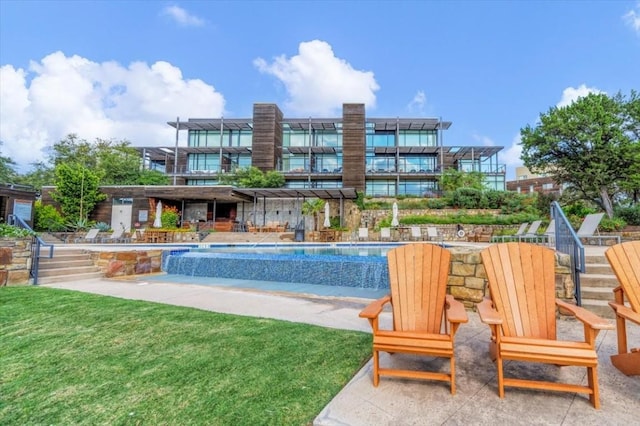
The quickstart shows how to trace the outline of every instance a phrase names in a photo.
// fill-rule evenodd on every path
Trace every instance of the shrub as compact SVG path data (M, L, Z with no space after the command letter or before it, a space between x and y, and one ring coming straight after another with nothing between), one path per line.
M180 216L176 207L164 207L161 215L161 219L163 228L174 229L172 228L177 228L178 223L180 218Z
M619 217L625 221L630 225L640 226L640 203L638 203L633 206L625 207L619 207L615 209L615 213L617 217Z
M10 225L4 223L0 223L0 237L26 238L31 236L35 236L35 233L29 230Z
M611 219L604 217L601 221L599 226L601 231L609 232L613 232L618 231L622 229L626 226L626 222L621 218L615 218Z
M93 227L98 229L102 232L105 232L110 230L111 229L110 225L104 222L96 222Z
M57 209L50 205L43 205L41 201L39 200L35 202L34 211L34 226L37 231L59 232L65 230L66 228L63 217Z

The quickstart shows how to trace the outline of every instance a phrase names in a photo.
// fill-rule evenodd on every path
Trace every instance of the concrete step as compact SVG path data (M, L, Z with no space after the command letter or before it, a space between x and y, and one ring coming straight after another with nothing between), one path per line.
M604 318L611 319L615 319L615 314L612 308L609 306L607 301L603 300L588 300L582 299L582 307Z
M93 265L86 266L70 267L50 269L40 269L38 274L40 277L67 276L72 275L88 273L100 272L99 268Z
M614 300L614 296L612 288L606 287L597 287L581 286L581 295L583 301L588 300L599 300L612 301Z
M53 276L43 277L39 276L38 280L38 284L46 284L58 282L69 281L75 281L84 280L104 278L102 272L93 272L91 273L80 273L74 274Z
M608 263L604 264L596 263L588 263L585 265L586 273L589 274L603 274L614 275L613 271Z
M92 260L87 258L80 258L78 259L72 259L68 260L64 259L47 259L47 261L40 260L39 266L41 270L57 269L75 267L93 266L94 264Z
M580 283L582 288L587 287L606 287L612 289L618 286L618 282L614 274L592 274L586 273L588 274L580 274Z

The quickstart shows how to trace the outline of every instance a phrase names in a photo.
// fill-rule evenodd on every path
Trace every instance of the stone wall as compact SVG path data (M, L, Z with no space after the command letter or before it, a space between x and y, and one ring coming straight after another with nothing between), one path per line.
M29 284L30 276L30 272L32 261L31 256L32 242L32 238L0 238L0 286L13 285L22 285Z
M108 251L92 252L92 258L94 262L101 270L107 278L155 273L162 272L161 263L162 265L162 250L143 250L139 251Z
M448 284L448 290L455 298L462 301L467 308L472 308L486 296L489 297L487 288L486 273L480 254L480 248L468 247L453 247L449 249L452 253L450 274ZM571 277L570 258L568 254L556 252L556 297L571 303L574 301L575 286Z

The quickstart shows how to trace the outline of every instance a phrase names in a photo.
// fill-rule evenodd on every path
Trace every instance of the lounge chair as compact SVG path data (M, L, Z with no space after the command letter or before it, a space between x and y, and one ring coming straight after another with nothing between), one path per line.
M100 229L95 228L91 229L90 229L84 237L82 237L74 239L75 244L76 243L95 243L97 240L98 233L100 232Z
M126 242L130 242L130 238L124 236L124 229L120 229L118 230L114 230L110 236L109 237L105 237L101 239L101 243L109 243Z
M489 246L480 253L486 271L491 299L486 299L477 306L481 321L491 326L490 355L497 363L498 391L500 398L504 398L504 386L510 386L536 389L586 393L594 407L599 409L599 396L597 372L598 360L595 345L596 336L600 330L614 329L612 324L587 310L556 298L555 251L543 246L526 243L509 242ZM588 386L537 380L506 378L503 371L503 360L545 363L560 366L579 366L587 368ZM556 306L572 314L584 324L584 341L558 341L556 334Z
M497 243L497 241L504 242L508 240L511 241L518 240L520 236L524 234L526 229L527 229L528 224L527 222L523 223L522 223L514 235L503 235L494 237L494 239Z
M411 378L447 381L450 385L451 394L455 394L454 336L460 324L468 321L464 306L446 293L451 254L448 250L436 245L415 243L399 247L389 251L387 255L391 293L367 306L358 316L368 319L373 329L373 383L377 388L380 375L399 376ZM405 353L450 358L450 373L431 372L380 367L379 351L391 353ZM379 316L387 302L391 304L393 320L392 329L379 329Z
M528 229L522 234L518 236L518 241L525 242L527 242L538 237L538 230L542 222L541 220L537 220L533 222L532 222Z
M368 232L368 228L359 228L358 231L358 239L361 240L367 240L369 239Z
M614 290L615 302L609 302L616 315L618 354L610 356L613 365L626 375L640 375L640 348L633 348L629 352L627 342L626 321L628 320L640 326L640 241L633 241L615 245L608 249L605 254L621 285ZM628 304L625 305L625 298Z
M391 241L391 232L390 228L381 228L380 231L380 240L383 241Z
M604 216L604 213L599 213L595 214L590 214L585 217L579 229L576 234L579 238L587 240L592 239L598 239L598 245L601 245L603 239L615 239L618 244L621 242L620 236L614 235L610 235L604 236L600 235L596 235L600 222Z
M427 240L430 241L439 241L441 244L443 241L443 236L439 235L437 228L433 227L427 227Z
M411 239L415 241L421 241L422 239L422 237L421 228L417 226L412 226L411 228L410 226Z

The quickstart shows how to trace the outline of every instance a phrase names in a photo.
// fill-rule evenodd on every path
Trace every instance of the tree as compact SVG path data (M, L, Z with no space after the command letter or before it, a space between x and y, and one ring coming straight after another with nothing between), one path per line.
M54 185L55 179L54 169L46 165L44 162L40 161L41 162L31 163L32 171L18 177L18 182L25 185L30 185L39 191L44 186L49 186Z
M68 164L60 163L55 168L55 189L51 194L52 198L60 204L62 214L68 222L76 223L87 219L90 213L94 208L97 203L106 199L106 195L99 192L99 179L96 173L80 164L74 163Z
M468 172L460 171L454 168L445 169L440 178L440 186L443 191L454 191L460 188L473 188L481 191L485 188L483 184L484 178L484 173L476 171Z
M544 172L550 174L556 182L568 185L568 189L579 194L580 198L596 203L605 211L609 218L613 218L613 202L615 195L623 191L637 192L640 179L638 175L638 160L640 156L640 143L638 137L640 126L640 99L634 90L628 100L619 93L612 97L602 94L590 94L565 107L552 107L546 114L541 114L539 123L534 127L528 125L520 130L523 150L522 158L525 165L535 173Z
M16 164L12 159L2 155L0 150L0 183L11 183L15 182L17 176L16 172L14 168ZM0 147L2 146L2 142L0 142Z
M237 168L234 173L218 174L219 183L223 184L246 188L278 188L284 186L285 180L283 175L276 171L270 171L265 174L259 168L253 166L245 168Z

